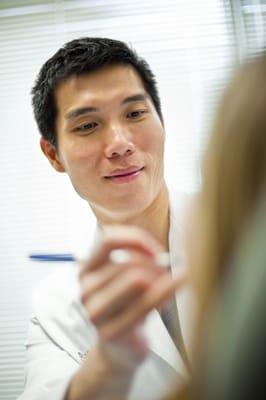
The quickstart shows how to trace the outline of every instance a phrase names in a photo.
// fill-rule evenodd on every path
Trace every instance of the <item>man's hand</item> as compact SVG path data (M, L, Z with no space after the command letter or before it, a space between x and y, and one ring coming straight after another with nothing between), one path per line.
M156 265L154 261L158 253L164 250L155 239L142 229L135 227L109 226L105 227L101 244L89 261L83 264L80 274L80 279L82 291L81 300L87 311L90 319L97 329L102 341L125 349L131 353L133 359L137 362L144 358L148 350L145 339L140 332L140 326L147 315L153 308L161 306L176 290L184 281L185 277L184 273L174 279L167 269ZM128 262L116 263L110 260L110 252L117 248L127 250L130 256Z
M161 307L175 292L184 283L186 276L183 271L175 278L164 268L155 265L156 254L164 250L153 237L143 230L135 227L113 226L104 227L103 239L90 259L82 264L80 273L81 299L89 318L98 330L99 341L88 353L87 357L79 370L72 380L66 399L71 400L97 400L126 399L136 367L145 359L149 350L147 341L142 332L142 325L145 318L152 309ZM110 259L110 253L116 249L125 249L130 257L124 262L115 262Z

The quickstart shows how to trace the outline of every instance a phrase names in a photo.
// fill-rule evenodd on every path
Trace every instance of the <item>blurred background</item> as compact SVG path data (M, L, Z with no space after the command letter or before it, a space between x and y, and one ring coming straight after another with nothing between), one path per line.
M76 195L65 175L57 174L51 168L39 149L39 136L32 114L30 92L34 80L42 64L65 42L81 36L106 36L128 42L148 61L158 80L167 132L165 160L166 180L181 191L190 192L196 191L200 184L199 160L204 147L218 99L235 66L244 59L258 52L265 45L266 27L266 0L137 0L133 2L129 0L0 0L0 111L2 152L0 157L1 217L0 260L0 400L15 400L23 388L24 344L30 312L32 287L46 274L57 268L68 268L68 265L39 264L28 261L27 255L34 251L55 252L84 252L93 232L94 221L86 203Z

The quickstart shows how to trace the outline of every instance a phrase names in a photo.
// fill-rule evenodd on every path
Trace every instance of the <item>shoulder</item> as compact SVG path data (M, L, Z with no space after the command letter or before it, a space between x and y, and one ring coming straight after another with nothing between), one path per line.
M180 265L180 263L183 263L186 258L185 251L185 240L187 229L187 224L190 206L194 197L194 195L183 193L178 191L174 189L169 189L169 208L170 212L169 219L170 224L169 229L169 250L171 254L171 261L172 265Z
M170 224L174 226L176 228L182 228L184 224L189 208L193 198L194 198L194 195L178 191L174 188L170 187L171 188L168 188L169 197L170 217Z
M50 308L58 307L62 303L66 304L79 298L78 270L77 266L73 264L62 268L52 273L47 276L40 282L36 285L33 291L33 307Z

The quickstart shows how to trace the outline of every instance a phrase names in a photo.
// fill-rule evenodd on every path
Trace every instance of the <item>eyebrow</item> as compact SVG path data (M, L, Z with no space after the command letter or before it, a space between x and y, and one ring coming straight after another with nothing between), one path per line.
M148 96L149 95L145 94L139 93L141 94L135 94L137 95L130 96L126 98L122 101L122 104L127 104L132 102L145 101L147 100Z
M80 107L82 108L78 108L71 111L66 114L66 119L71 120L88 113L90 112L94 112L99 111L99 109L94 107Z
M82 108L78 108L71 111L66 114L66 119L71 120L83 115L91 112L95 112L99 111L99 108L93 107L80 107ZM148 95L146 94L140 94L142 93L134 95L128 97L124 99L123 100L121 104L123 105L126 104L141 101L146 101L148 97Z

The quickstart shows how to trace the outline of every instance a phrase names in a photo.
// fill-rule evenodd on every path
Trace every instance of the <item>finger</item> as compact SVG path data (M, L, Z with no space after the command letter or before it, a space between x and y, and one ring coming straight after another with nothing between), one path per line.
M153 258L145 256L140 257L139 253L135 252L130 252L130 262L120 263L116 264L114 263L110 263L106 264L101 268L91 271L90 270L80 278L81 288L81 299L82 303L86 303L87 300L92 297L94 293L103 288L112 281L116 279L119 274L124 274L124 272L130 269L141 268L148 270L150 270L153 274L158 275L164 273L164 269L154 264Z
M181 287L185 284L187 278L186 274L183 270L179 275L173 278L170 274L165 275L154 282L150 289L137 299L134 305L125 313L114 318L107 324L99 330L100 335L106 340L111 340L123 334L128 330L131 329L153 309L159 306L168 299Z
M88 261L81 264L80 277L88 270L93 270L104 264L108 261L110 251L118 248L135 250L147 256L153 257L157 252L162 250L162 246L149 234L145 231L136 227L128 226L126 227L117 225L115 226L105 226L102 239L98 247Z
M106 264L103 268L91 271L85 275L80 279L81 291L81 301L84 305L89 298L96 292L104 287L118 276L125 267L123 264L113 264L109 263L111 264Z
M158 276L156 269L146 268L139 268L133 265L130 269L124 270L124 274L120 274L118 278L113 280L101 290L89 297L85 305L91 320L98 328L107 322L117 314L121 313L125 313L130 304L135 303L136 299L147 289Z

